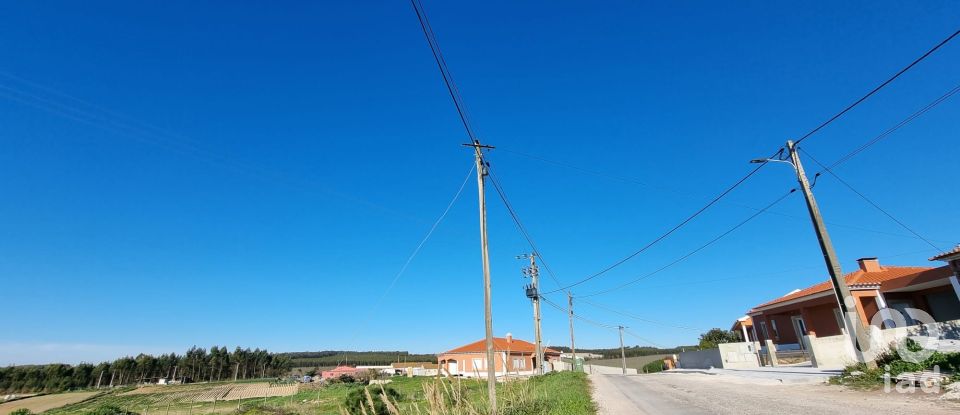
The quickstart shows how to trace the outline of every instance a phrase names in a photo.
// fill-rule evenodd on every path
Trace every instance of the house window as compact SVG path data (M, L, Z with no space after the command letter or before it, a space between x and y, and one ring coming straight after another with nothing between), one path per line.
M773 332L775 338L779 339L780 336L779 335L778 329L775 320L770 320L771 325Z
M513 361L513 368L516 369L525 369L525 361L527 361L523 358L514 358Z
M760 324L760 328L761 334L764 340L769 339L770 339L769 334L768 336L767 326L765 321L761 321Z
M473 360L472 358L473 369L480 370L484 369L483 364L484 359L478 358L474 358Z

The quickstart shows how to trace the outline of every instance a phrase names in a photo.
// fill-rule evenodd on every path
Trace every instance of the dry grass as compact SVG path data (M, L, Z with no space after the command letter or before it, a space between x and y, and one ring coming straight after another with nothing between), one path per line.
M72 392L70 393L65 393L37 396L0 404L0 415L6 415L17 409L24 408L30 410L31 412L38 413L70 404L80 402L90 398L100 392Z

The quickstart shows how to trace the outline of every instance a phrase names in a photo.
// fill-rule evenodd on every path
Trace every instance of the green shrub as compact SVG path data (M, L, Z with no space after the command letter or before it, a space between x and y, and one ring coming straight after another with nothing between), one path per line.
M663 361L659 360L655 360L657 361L650 362L646 364L642 367L642 373L654 373L663 371L664 367Z
M380 395L385 394L392 402L396 402L401 399L401 395L395 389L386 386L382 390L378 387L370 386L363 388L357 388L348 393L343 402L344 407L350 414L355 415L365 414L372 415L389 415L390 413ZM373 402L374 411L370 411L370 402Z
M877 368L869 369L866 364L860 363L846 367L840 376L831 378L831 383L866 388L873 388L883 384L885 373L894 379L899 375L906 372L917 372L927 370L931 370L937 365L941 373L947 372L958 373L960 369L960 353L948 353L934 352L922 362L916 363L903 360L896 348L892 348L876 358ZM908 338L907 349L915 352L920 350L920 346Z
M32 413L29 409L25 408L18 408L11 412L10 411L10 415L32 415Z

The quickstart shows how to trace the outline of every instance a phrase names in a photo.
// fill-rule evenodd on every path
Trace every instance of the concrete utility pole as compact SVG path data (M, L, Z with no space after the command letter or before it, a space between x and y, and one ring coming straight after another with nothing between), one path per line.
M619 330L619 336L621 352L622 370L622 372L625 376L627 373L626 368L625 353L623 339L623 331L625 327L623 326L618 326Z
M572 293L568 291L568 313L570 330L571 344L571 349L573 361L572 366L572 370L576 370L576 363L577 361L575 345L574 325L573 318L574 320L573 307L573 300Z
M536 261L536 253L531 253L518 256L517 259L529 258L530 262L530 267L524 270L524 274L529 275L531 279L531 285L526 288L526 296L531 299L533 304L535 336L535 355L536 365L535 370L537 375L543 375L543 360L541 326L541 317L538 279L539 273Z
M792 140L788 140L785 145L789 153L790 160L768 159L756 160L752 162L785 162L793 166L807 205L814 228L834 290L835 296L842 314L844 323L851 338L858 361L865 362L862 350L858 347L858 343L865 346L869 344L868 334L856 307L855 302L844 279L838 259L804 170L795 144Z
M477 176L480 225L481 253L482 259L484 286L484 302L486 345L487 384L489 404L489 412L493 414L497 413L496 384L496 364L494 346L492 322L491 287L487 234L485 195L485 177L487 173L486 164L483 157L482 150L495 148L488 145L482 145L479 140L474 140L472 144L464 144L464 146L474 147Z

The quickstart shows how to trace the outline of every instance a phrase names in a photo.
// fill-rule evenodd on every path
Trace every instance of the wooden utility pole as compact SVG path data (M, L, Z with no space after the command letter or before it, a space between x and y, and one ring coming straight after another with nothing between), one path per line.
M531 299L533 305L535 336L535 363L536 361L535 373L539 375L543 375L543 359L542 342L541 319L540 301L539 292L539 274L538 267L536 263L536 253L531 253L518 256L518 258L529 258L530 262L530 267L524 270L524 274L529 275L531 279L531 285L526 288L526 296Z
M621 354L622 372L625 376L627 373L626 368L625 353L623 339L623 334L624 326L618 326L619 330L619 335Z
M491 294L491 284L488 249L485 196L485 178L487 174L487 167L483 157L482 150L495 148L494 147L481 144L479 140L475 140L470 144L463 144L474 148L477 175L480 228L481 250L483 272L484 290L484 303L486 347L487 384L489 404L489 412L493 414L497 413L496 384L496 365L493 336Z
M575 370L577 361L575 345L574 325L573 300L572 293L568 291L567 293L568 297L568 312L570 332L572 357L573 359L571 370Z
M802 190L824 259L847 330L850 335L858 361L864 362L865 358L858 343L865 346L869 344L868 334L857 309L855 302L844 279L838 259L821 215L818 205L814 196L800 160L795 144L792 140L788 140L786 146L789 152L790 159L795 171Z

